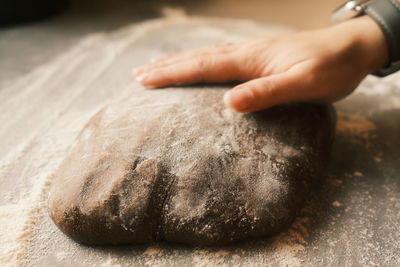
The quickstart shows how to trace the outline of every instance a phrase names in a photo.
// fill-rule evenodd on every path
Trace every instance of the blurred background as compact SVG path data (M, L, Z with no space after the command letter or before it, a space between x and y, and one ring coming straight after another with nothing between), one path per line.
M82 36L93 32L113 30L128 24L162 16L162 10L166 7L175 8L187 15L245 19L253 20L262 23L279 25L296 29L308 29L330 25L330 12L342 2L341 0L305 0L301 1L289 0L153 0L6 0L1 0L0 16L0 90L7 81L25 73L32 68L45 62L72 45Z
M329 13L343 1L339 0L304 0L300 1L290 0L217 0L123 0L60 0L56 1L46 0L1 0L2 6L0 13L0 23L4 24L8 22L14 23L20 21L28 20L32 18L48 16L53 13L62 12L71 15L85 14L90 15L113 14L126 15L125 19L139 19L146 15L157 12L157 8L167 5L185 9L189 15L195 15L212 16L236 18L247 18L262 22L265 22L295 27L301 29L326 25L329 23Z

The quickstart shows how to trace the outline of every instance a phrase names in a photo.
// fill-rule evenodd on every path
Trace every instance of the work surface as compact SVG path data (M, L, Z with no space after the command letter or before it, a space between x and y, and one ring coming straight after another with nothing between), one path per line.
M163 243L148 246L94 247L81 245L67 238L53 224L47 215L46 202L49 185L57 168L81 128L94 113L124 91L137 85L129 73L132 68L164 53L224 41L238 41L253 36L278 33L280 28L261 26L245 21L197 18L189 18L175 13L169 17L131 25L118 30L87 35L66 45L64 50L59 48L47 62L35 61L34 54L28 68L14 69L2 74L0 93L0 238L0 264L19 264L31 266L120 266L138 264L142 265L185 266L240 265L245 266L286 265L341 266L365 265L396 266L400 264L399 250L400 246L400 152L400 74L381 80L369 76L352 96L336 104L338 112L337 134L330 166L318 189L313 193L300 215L288 230L274 237L225 247L188 247ZM18 52L11 47L12 43L3 44L8 51ZM43 53L48 53L46 43L43 39ZM12 30L1 37L14 34Z

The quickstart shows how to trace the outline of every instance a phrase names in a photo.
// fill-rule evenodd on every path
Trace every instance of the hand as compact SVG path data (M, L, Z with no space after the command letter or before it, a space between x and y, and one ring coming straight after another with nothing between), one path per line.
M272 37L254 39L243 43L235 43L221 44L189 51L167 55L150 64L141 67L134 70L134 74L139 82L145 87L152 88L206 82L214 83L218 82L239 81L243 82L225 94L224 101L231 108L236 111L245 113L259 110L283 103L296 101L313 102L333 102L346 96L352 92L366 75L383 66L387 60L387 49L383 35L377 24L368 17L364 16L328 28L312 31L288 34Z

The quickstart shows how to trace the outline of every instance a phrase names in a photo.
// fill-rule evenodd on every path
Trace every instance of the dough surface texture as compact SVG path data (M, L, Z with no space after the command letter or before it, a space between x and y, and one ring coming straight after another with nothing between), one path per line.
M221 103L225 87L170 88L158 90L145 90L137 86L118 100L100 111L89 121L79 135L69 154L61 165L52 184L48 205L49 214L56 225L68 236L82 243L97 244L149 243L163 240L194 245L217 245L267 236L282 230L290 224L301 208L309 192L322 176L322 172L327 161L334 134L335 117L332 106L312 104L293 104L281 106L253 114L240 115L229 110Z

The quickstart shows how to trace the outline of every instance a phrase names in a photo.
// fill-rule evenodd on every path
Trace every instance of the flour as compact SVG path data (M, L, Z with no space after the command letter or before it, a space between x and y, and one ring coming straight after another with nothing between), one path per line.
M109 99L118 94L118 90L104 84L96 84L95 80L106 73L115 74L107 68L117 55L129 45L153 30L185 20L184 12L166 8L164 12L168 18L144 23L140 27L130 26L111 35L98 33L87 36L71 49L52 61L33 70L25 76L7 83L8 87L0 90L0 120L2 124L0 135L2 139L0 167L0 180L5 191L0 193L0 239L4 242L0 243L0 266L24 264L29 249L32 236L37 230L35 228L40 210L45 206L48 186L55 171L78 133L91 115L102 107ZM201 33L207 33L209 28L220 40L235 41L244 38L242 34L234 34L235 30L240 33L240 28L253 29L249 33L258 27L254 23L245 22L233 31L229 20L223 21L224 26L218 29L212 26L211 20L205 24L201 18L193 19L194 24L201 25L197 30ZM122 80L114 82L114 86L131 83L132 79L128 73ZM120 69L130 69L133 65L127 65ZM268 32L277 32L282 29L277 28ZM148 60L143 58L143 63ZM232 34L226 34L229 30ZM154 57L159 55L149 55Z
M153 30L160 29L166 25L180 27L172 17L167 20L157 20L142 24L140 29L133 25L112 34L104 33L93 34L87 37L69 51L50 62L33 70L27 75L9 83L8 87L0 90L0 136L2 143L0 150L0 181L1 185L0 206L0 266L22 265L54 253L57 260L65 265L75 260L86 266L118 266L119 262L148 265L171 266L178 263L185 265L210 266L219 264L227 266L241 261L244 266L265 266L273 262L277 265L295 266L302 265L301 253L307 251L310 228L309 217L298 218L290 230L272 238L271 243L266 242L255 248L237 245L241 248L212 249L185 249L173 247L152 248L147 252L151 255L141 257L142 250L132 248L122 257L117 253L108 255L100 249L80 246L56 233L44 220L47 193L53 174L81 129L88 119L113 97L119 94L121 90L129 90L130 79L128 70L121 76L121 69L128 69L132 67L129 62L118 70L107 69L112 60L131 43L135 42ZM249 21L224 20L195 18L186 22L197 27L190 37L211 32L216 41L238 41L254 35L281 32L282 28L270 28L266 30ZM380 83L373 78L367 80L358 93L382 98L382 110L400 106L399 97L387 97L396 92L398 75L394 75ZM365 116L346 111L344 116L339 118L338 133L364 138L371 138L377 126ZM115 76L119 78L110 84L95 81L100 76ZM133 64L143 63L149 59L141 56L150 51L144 50L137 53L138 61ZM398 203L394 190L391 205ZM383 156L377 155L374 161L381 162ZM162 54L153 52L150 56L155 57ZM394 233L392 243L396 243L397 237ZM233 116L229 111L225 111L225 116ZM342 182L334 181L333 184L340 186ZM167 43L163 51L169 52ZM179 21L184 20L181 11ZM79 74L85 69L90 71ZM156 258L160 253L163 258ZM364 90L367 86L372 90Z
M143 253L144 255L149 256L161 256L162 252L163 252L161 248L156 246L149 246Z
M51 180L52 175L59 163L63 159L63 154L67 151L69 138L59 140L45 133L47 144L52 144L51 150L45 145L41 145L35 140L40 136L36 136L28 141L26 145L17 150L10 156L10 160L2 169L2 178L9 174L16 168L21 168L26 156L29 155L32 160L28 163L31 167L31 171L25 173L32 182L32 184L26 184L22 179L12 186L19 190L17 195L9 192L7 199L13 204L4 205L0 206L0 215L1 221L0 238L5 241L1 243L0 248L1 253L0 260L0 265L12 265L16 263L22 263L25 258L31 236L38 218L38 213L39 207L45 205L47 197L46 192ZM63 137L58 134L54 128L56 137ZM58 140L62 142L57 145ZM5 185L13 180L7 181ZM79 127L79 123L75 126Z
M376 129L376 125L365 117L357 114L352 114L348 113L338 112L337 132L340 134L343 134L355 137L360 137L366 139L372 136L371 135Z

